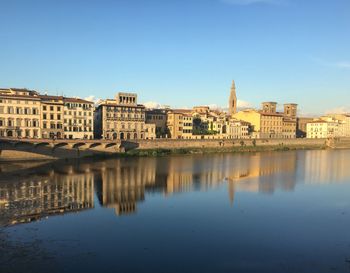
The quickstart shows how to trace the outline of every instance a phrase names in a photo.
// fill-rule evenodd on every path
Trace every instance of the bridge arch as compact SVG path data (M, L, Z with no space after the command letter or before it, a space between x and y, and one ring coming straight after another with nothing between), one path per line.
M40 143L35 143L34 146L35 148L44 147L42 146L47 146L50 144L47 142L38 142Z
M109 143L105 144L105 148L109 148L117 145L117 143L113 142L115 143Z
M27 142L20 142L22 141L15 143L14 146L15 148L20 149L24 149L33 148L34 146L34 144Z
M80 142L74 144L73 143L72 148L75 148L73 149L79 148L86 145L86 143Z
M53 148L55 149L58 148L63 147L68 145L69 144L65 142L61 142L61 143L54 144Z
M89 148L94 148L103 144L99 143L93 143L89 145Z

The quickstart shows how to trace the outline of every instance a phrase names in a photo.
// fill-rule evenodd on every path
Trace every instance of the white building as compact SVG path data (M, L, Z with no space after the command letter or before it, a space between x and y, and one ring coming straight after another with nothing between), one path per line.
M325 138L338 137L339 135L339 123L338 121L331 118L325 120L324 118L322 119L315 120L309 123L307 123L307 138Z

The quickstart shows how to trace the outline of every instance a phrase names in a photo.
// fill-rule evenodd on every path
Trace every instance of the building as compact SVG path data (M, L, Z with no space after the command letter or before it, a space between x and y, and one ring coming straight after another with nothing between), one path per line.
M284 104L283 122L282 127L282 137L285 138L296 138L297 132L297 104L291 103L287 104Z
M229 103L229 115L232 116L233 114L237 113L237 102L236 89L235 82L233 79L230 92Z
M262 110L248 109L239 112L233 115L233 117L239 120L245 121L251 123L251 134L253 138L296 138L296 124L297 105L292 103L284 105L284 112L282 113L277 112L277 102L263 102L262 105Z
M77 98L64 98L64 118L63 122L64 132L64 138L71 139L93 139L93 125L94 103L89 101L88 101Z
M155 124L156 129L156 137L159 138L165 138L167 133L167 110L165 109L146 109L146 124Z
M193 129L193 125L191 125L191 123L193 124L193 119L194 118L190 117L192 112L191 110L183 109L172 109L167 112L167 133L168 131L167 137L169 138L176 139L180 139L184 138L185 134L187 137L192 134Z
M301 118L297 118L297 130L296 134L297 138L305 138L307 135L307 123L311 122L315 119L313 118L299 117Z
M137 104L137 94L131 93L118 93L114 99L107 99L102 101L96 108L94 116L94 137L98 139L137 139L145 139L145 106Z
M307 123L307 138L316 138L314 139L323 138L331 138L339 136L338 131L339 133L339 123L338 121L331 118L327 119L315 119L314 121Z
M51 139L55 138L60 139L64 138L63 118L64 110L63 112L64 104L64 100L63 96L58 96L40 95L41 105L41 123L42 133L41 138L51 138Z
M156 131L156 125L151 123L147 124L146 122L144 129L145 127L145 130L144 139L153 140L157 138Z
M94 107L93 103L83 100L75 98L69 98L61 96L40 95L39 92L31 90L14 88L2 88L0 91L0 136L4 137L27 138L55 138L59 139L66 138L87 138L91 139L93 136L93 111ZM69 126L69 121L76 121L77 127Z
M339 133L338 131L339 136L344 137L350 137L350 114L329 114L325 116L326 118L331 118L339 121ZM322 117L321 118L322 120Z
M227 113L215 110L211 110L208 106L195 106L192 110L184 109L175 109L167 111L167 119L168 137L174 139L226 139L249 138L250 124L247 122L231 118Z
M41 118L40 97L38 92L32 90L13 88L0 88L0 137L31 138L41 138L41 129L40 122Z
M249 127L250 129L250 123L243 121L232 119L230 119L229 124L229 132L228 134L230 139L243 139L250 138L250 132Z

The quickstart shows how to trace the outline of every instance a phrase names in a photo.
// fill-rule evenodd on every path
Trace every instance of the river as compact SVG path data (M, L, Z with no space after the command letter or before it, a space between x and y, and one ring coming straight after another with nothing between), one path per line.
M350 150L316 150L308 151L273 152L238 154L183 155L164 157L105 159L70 162L26 163L0 163L0 272L122 272L160 272L164 273L193 272L207 273L258 272L278 273L291 272L350 272Z

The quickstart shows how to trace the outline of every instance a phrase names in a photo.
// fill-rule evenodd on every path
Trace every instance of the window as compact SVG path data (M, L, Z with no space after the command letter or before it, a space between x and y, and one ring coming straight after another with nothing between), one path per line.
M43 119L46 120L47 118L47 114L45 112L43 115Z
M50 111L54 111L54 107L52 106L50 106Z
M50 114L50 119L53 120L54 118L54 114Z
M43 106L43 110L46 111L47 109L47 107L45 106Z

